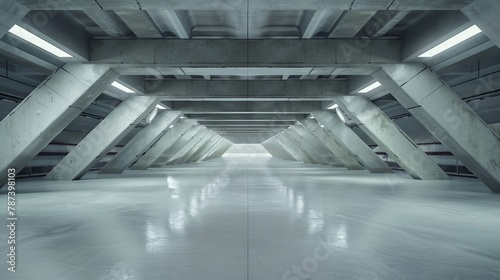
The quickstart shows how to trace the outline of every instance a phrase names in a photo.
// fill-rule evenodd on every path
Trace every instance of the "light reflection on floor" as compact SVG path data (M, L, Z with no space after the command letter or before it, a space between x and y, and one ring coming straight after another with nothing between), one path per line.
M308 279L500 279L500 196L491 194L478 180L461 179L448 182L414 180L403 174L378 174L284 161L267 157L240 154L202 163L141 171L128 171L122 176L89 174L80 182L50 182L38 180L19 180L18 273L10 274L4 269L0 270L0 279ZM0 250L6 252L6 242L0 240ZM1 191L0 199L5 198L5 190ZM4 208L1 217L7 218Z

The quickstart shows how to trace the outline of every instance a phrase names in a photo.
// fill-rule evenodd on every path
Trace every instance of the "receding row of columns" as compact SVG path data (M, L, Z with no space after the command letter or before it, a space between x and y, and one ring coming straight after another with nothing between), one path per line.
M388 89L393 96L471 171L495 193L500 193L500 139L476 113L448 86L424 64L401 64L397 65L385 65L372 76ZM300 126L293 126L264 142L263 146L275 157L315 164L328 164L334 166L344 166L350 169L359 169L363 167L373 173L392 172L389 167L338 115L334 110L311 111L312 119L299 120ZM415 179L430 180L450 180L449 176L419 147L377 106L366 97L350 95L332 98L343 116L358 127L367 135L393 160L410 175Z
M7 116L0 123L0 181L7 182L7 169L19 171L39 153L119 76L112 68L106 65L98 65L75 63L68 63L53 73ZM135 162L134 169L145 169L153 166L163 166L167 164L196 162L220 156L231 146L230 142L195 122L181 117L182 112L166 110L160 112L154 119L122 148L115 157L101 169L99 173L120 174L131 164ZM48 173L45 179L52 180L71 180L80 179L134 129L155 107L161 100L155 96L132 95L122 102L104 119L66 156Z

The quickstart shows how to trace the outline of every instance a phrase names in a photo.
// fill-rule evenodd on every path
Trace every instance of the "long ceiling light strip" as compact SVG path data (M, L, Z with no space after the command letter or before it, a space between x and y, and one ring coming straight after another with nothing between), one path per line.
M480 28L475 25L474 25L447 40L422 54L418 57L425 58L429 58L434 56L460 43L482 32Z
M381 86L381 85L378 81L374 83L359 91L357 92L360 93L367 93Z
M15 25L9 29L9 33L10 33L36 46L58 57L63 58L71 58L72 56L55 46L41 38L21 27L17 25Z
M116 81L114 81L111 85L116 88L124 92L129 93L134 93L136 92L131 89L121 84Z

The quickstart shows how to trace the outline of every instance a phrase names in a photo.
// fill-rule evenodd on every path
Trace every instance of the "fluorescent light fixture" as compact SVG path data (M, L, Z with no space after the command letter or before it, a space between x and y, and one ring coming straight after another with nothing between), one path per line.
M326 126L323 125L319 125L323 128Z
M131 90L131 89L121 84L116 81L114 81L111 85L116 88L124 92L129 93L135 93L135 91Z
M155 118L158 112L158 108L154 108L152 112L148 115L146 122L149 123Z
M187 118L184 116L179 117L182 119Z
M346 123L346 120L343 113L342 113L340 109L336 109L336 113L339 118L340 118L343 123Z
M71 58L72 56L48 42L32 33L21 27L15 24L10 30L9 28L9 33L13 34L18 37L44 50L58 57L65 58Z
M382 85L380 84L378 81L374 83L359 91L358 93L367 93L373 90L374 89L375 89Z
M175 125L170 125L169 128L173 128L174 126Z
M334 104L329 107L326 109L330 110L338 108L338 104Z
M432 57L458 44L482 32L481 31L476 25L474 25L447 40L422 54L418 56L420 57L427 58Z
M311 115L310 117L309 115L309 119L314 119L315 117Z
M161 110L163 110L168 109L166 107L161 104L157 104L159 105L156 105L156 109L157 108Z

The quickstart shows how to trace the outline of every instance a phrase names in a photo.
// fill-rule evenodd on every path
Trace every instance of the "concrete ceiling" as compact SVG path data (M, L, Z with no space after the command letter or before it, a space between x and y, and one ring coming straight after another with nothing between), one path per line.
M433 58L424 60L417 57L423 50L473 24L459 11L473 0L408 1L404 0L353 0L331 1L325 0L303 1L296 0L178 1L134 0L127 1L105 0L41 1L17 0L32 11L19 24L72 54L73 60L58 59L7 34L0 41L0 55L5 63L0 72L2 99L16 98L21 100L48 75L68 61L113 64L122 76L120 81L143 94L163 96L165 106L179 110L235 143L261 142L298 120L308 116L308 112L328 106L334 96L353 94L373 82L371 75L381 63L423 62L432 67L459 95L472 101L496 96L496 88L470 93L481 84L481 78L499 81L497 65L500 55L498 48L483 34ZM366 94L391 116L396 117L408 114L382 87ZM101 110L104 115L127 95L110 87L102 103L110 106ZM494 120L498 103L492 104L481 113L488 123ZM88 109L88 114L99 115L99 104L93 104ZM8 104L2 104L2 117L11 110ZM497 97L489 101L500 102Z

